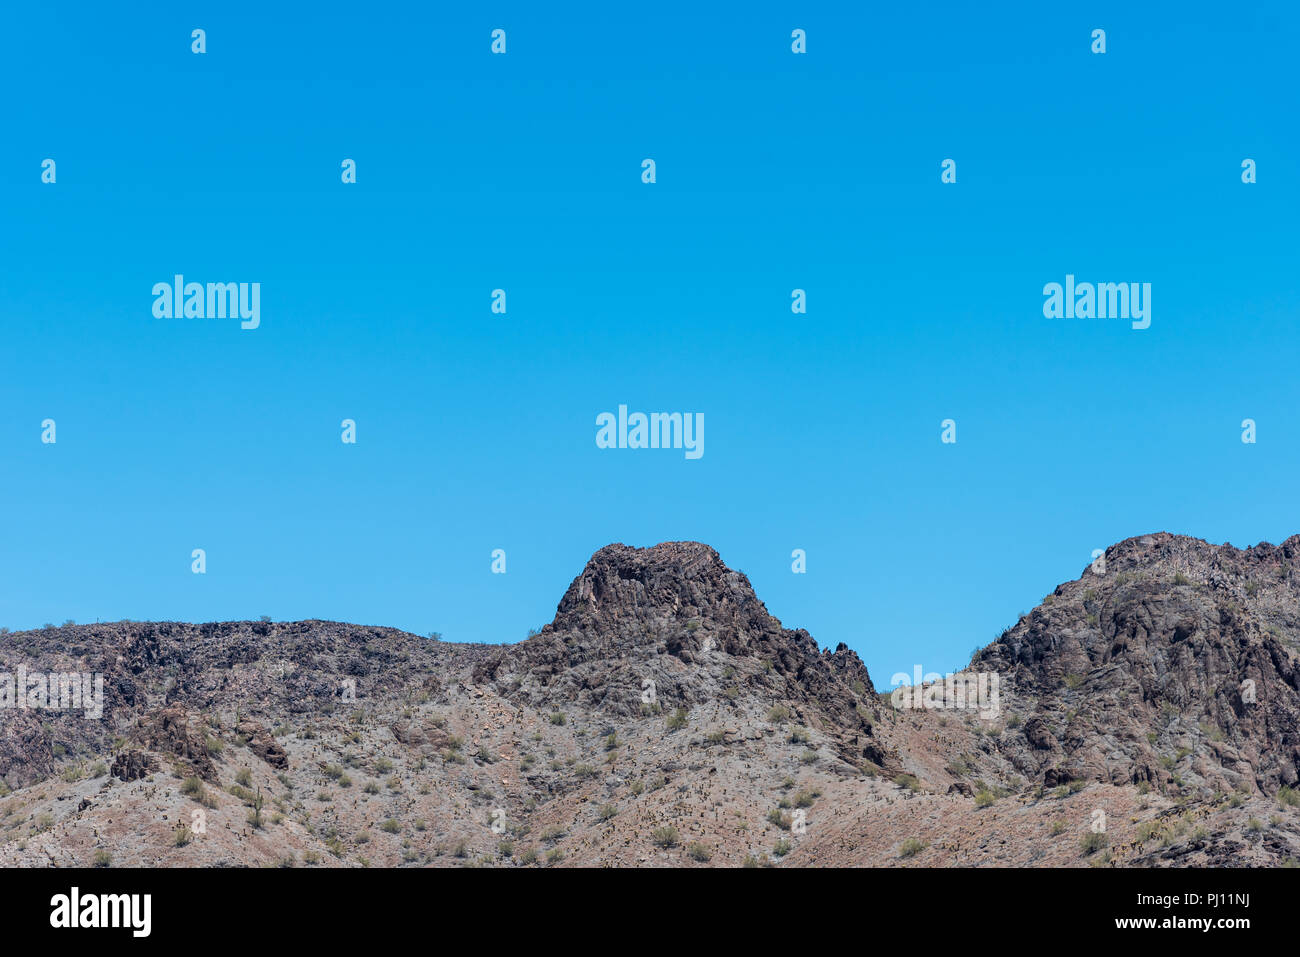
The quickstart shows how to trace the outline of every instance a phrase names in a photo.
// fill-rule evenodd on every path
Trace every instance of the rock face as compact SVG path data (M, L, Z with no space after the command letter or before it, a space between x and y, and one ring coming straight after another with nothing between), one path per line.
M119 752L115 757L110 771L111 775L124 782L142 779L146 777L155 770L154 763L149 755L140 751L130 750Z
M1300 757L1300 671L1297 667L1297 637L1300 633L1300 578L1296 574L1300 537L1292 537L1278 547L1262 545L1244 551L1162 533L1123 541L1106 552L1104 568L1086 570L1079 580L1059 586L1052 597L978 655L972 667L997 671L1012 713L1025 718L1021 734L1003 735L1003 748L1023 774L1050 782L1086 780L1167 786L1176 780L1226 791L1243 785L1271 792L1296 783Z
M0 712L0 865L88 864L107 849L115 865L460 865L470 860L504 866L817 864L1058 866L1100 862L1126 866L1271 866L1300 859L1300 537L1243 550L1161 533L1122 541L975 656L968 670L998 676L1001 707L993 710L897 710L851 649L822 650L805 630L785 628L713 548L693 542L601 548L567 589L550 624L518 645L457 645L381 628L326 622L120 623L62 627L8 635L0 646L0 671L92 672L104 678L103 715L10 709ZM1099 809L1110 823L1104 853L1091 829Z
M237 731L248 743L250 750L271 767L282 770L288 766L287 754L266 728L255 721L244 719L237 724Z
M835 733L846 756L888 764L888 754L872 736L879 705L865 666L855 653L842 644L834 653L822 652L807 631L785 629L767 610L744 575L727 567L714 549L700 543L675 542L644 549L612 544L595 553L560 601L554 621L525 643L504 649L477 669L475 679L493 682L503 695L534 707L561 706L570 702L619 719L640 715L651 708L670 709L743 696L791 704L812 726Z
M182 708L172 706L138 719L137 738L148 749L180 759L189 773L207 780L216 780L216 769L208 750L206 736Z

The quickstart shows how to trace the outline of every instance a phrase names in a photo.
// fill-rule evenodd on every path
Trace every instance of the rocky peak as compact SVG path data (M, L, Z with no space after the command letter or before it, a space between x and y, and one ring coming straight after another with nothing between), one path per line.
M1167 785L1178 782L1221 790L1250 786L1270 791L1300 780L1300 659L1300 592L1295 575L1300 543L1294 536L1278 547L1266 543L1243 550L1165 532L1129 538L1107 549L1105 568L1089 566L1078 580L1066 583L975 658L974 667L1002 675L1011 708L1035 734L1008 736L1003 745L1021 770L1050 782L1075 779Z
M728 567L713 548L697 542L670 542L644 549L615 544L599 549L566 591L554 620L527 642L504 648L476 671L475 679L495 683L502 692L537 707L561 708L570 703L626 718L645 712L647 688L654 688L655 707L682 707L729 702L728 706L766 709L777 702L794 706L811 725L846 732L853 758L885 762L884 753L869 739L872 717L879 708L866 667L846 645L823 653L807 631L787 629L765 609L745 575Z
M552 627L559 631L597 626L609 627L621 622L651 623L672 619L699 619L764 630L772 620L744 574L729 569L714 549L699 542L666 542L647 549L612 543L594 553L579 576L572 582L559 604Z

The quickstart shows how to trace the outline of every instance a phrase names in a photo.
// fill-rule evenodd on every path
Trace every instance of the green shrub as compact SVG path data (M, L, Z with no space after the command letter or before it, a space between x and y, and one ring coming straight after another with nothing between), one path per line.
M908 858L915 855L927 847L927 843L915 838L909 838L901 844L899 854L899 858Z
M679 837L677 829L670 825L665 825L654 829L651 834L652 842L657 846L664 849L668 849L676 845L679 841Z
M1088 856L1104 849L1108 846L1108 836L1103 832L1090 831L1083 836L1080 842L1081 851L1084 856Z
M794 798L794 805L799 808L808 808L812 807L815 801L820 795L820 791L804 789L797 793Z

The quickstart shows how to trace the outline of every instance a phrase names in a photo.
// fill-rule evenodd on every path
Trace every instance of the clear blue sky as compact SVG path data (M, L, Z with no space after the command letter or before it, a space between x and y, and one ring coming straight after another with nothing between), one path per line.
M896 671L952 669L1114 540L1161 529L1244 546L1299 532L1300 421L1295 14L1290 4L1142 9L1131 3L967 5L674 4L462 7L362 5L335 14L263 4L14 5L0 30L0 69L8 93L0 158L0 503L0 624L19 629L62 620L328 618L442 633L449 640L516 641L544 622L591 552L606 544L701 539L749 575L772 614L861 653L880 686ZM618 407L704 413L706 455L596 448L595 416ZM180 272L193 281L260 281L261 324L153 317L151 286ZM1044 318L1042 286L1070 273L1082 280L1151 282L1153 323ZM190 574L191 549L207 549L207 575ZM507 55L488 52L494 27L507 29ZM508 315L490 313L490 291L507 290ZM808 314L790 313L793 288L808 290ZM791 549L807 550L808 574L791 574ZM808 31L808 54L789 52L794 27ZM358 421L357 445L340 442L341 419ZM942 419L958 421L958 443L940 444ZM1244 417L1258 421L1258 444L1239 441ZM190 53L192 28L207 30L207 54ZM944 158L958 161L956 185L939 183ZM358 183L340 183L342 159L357 160ZM45 417L57 420L57 445L39 442ZM1107 30L1107 53L1090 53L1092 29ZM492 575L490 554L506 549L508 574ZM1240 182L1245 157L1258 162L1258 184ZM657 160L657 184L639 181L645 157ZM39 182L44 158L57 160L57 183Z

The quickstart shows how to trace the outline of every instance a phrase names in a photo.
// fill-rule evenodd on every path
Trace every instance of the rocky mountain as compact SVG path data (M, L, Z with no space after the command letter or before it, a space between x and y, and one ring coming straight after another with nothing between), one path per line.
M971 667L996 670L1010 687L1013 711L1032 733L1007 752L1020 772L1045 781L1099 780L1119 784L1144 782L1162 791L1184 788L1275 791L1297 783L1300 749L1300 584L1295 575L1300 535L1277 546L1261 545L1243 551L1167 534L1126 540L1105 553L1105 573L1086 573L1080 580L1061 585L1046 601L977 656Z
M897 695L877 692L863 663L846 647L823 651L806 631L786 629L714 550L697 542L600 549L566 591L550 625L516 645L466 645L335 622L113 623L0 634L0 726L0 862L6 865L279 866L846 865L905 866L1276 865L1300 860L1300 577L1300 537L1244 550L1161 533L1122 541L986 647L951 681ZM978 702L951 700L954 686L980 693ZM59 676L78 677L79 700Z
M871 730L879 705L866 669L856 654L842 645L834 653L822 652L807 631L784 629L757 598L745 576L726 567L715 550L698 543L668 543L647 550L612 544L596 553L560 601L555 620L529 641L500 650L475 671L475 679L490 683L499 694L534 708L569 702L589 712L627 720L648 712L647 705L693 708L725 699L752 704L793 707L805 723L833 737L838 752L848 761L865 758L885 764L885 757Z

